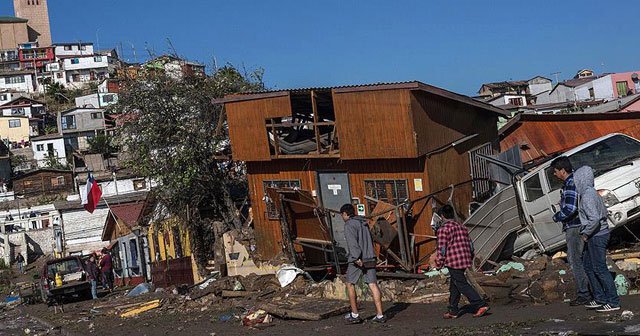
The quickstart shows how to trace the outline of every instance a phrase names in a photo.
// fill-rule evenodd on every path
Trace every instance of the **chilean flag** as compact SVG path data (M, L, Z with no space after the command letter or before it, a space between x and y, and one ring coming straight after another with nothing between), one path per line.
M85 196L82 201L84 207L89 213L93 213L96 208L99 201L102 195L102 191L101 191L97 182L92 174L89 174L86 185L86 192Z

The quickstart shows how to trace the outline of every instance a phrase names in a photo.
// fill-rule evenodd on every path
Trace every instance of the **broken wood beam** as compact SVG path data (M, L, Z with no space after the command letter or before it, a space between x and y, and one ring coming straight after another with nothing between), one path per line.
M135 308L127 311L121 314L120 317L123 318L132 317L144 312L160 307L161 303L160 300L156 300L148 302L147 303L138 308Z
M240 291L222 290L222 294L221 294L223 298L228 298L247 297L252 296L258 294L257 292L253 291Z
M639 258L640 256L640 252L625 252L627 253L611 254L610 256L612 260L620 260L630 258Z

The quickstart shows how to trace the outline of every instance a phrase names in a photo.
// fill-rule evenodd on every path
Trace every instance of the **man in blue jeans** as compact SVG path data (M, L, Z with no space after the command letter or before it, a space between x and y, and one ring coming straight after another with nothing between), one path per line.
M613 277L609 271L606 262L606 250L610 234L607 219L607 210L602 199L594 188L594 175L591 167L585 166L575 171L574 178L576 187L579 197L579 216L582 224L580 234L586 245L584 253L584 265L593 292L594 300L584 306L590 309L595 309L599 312L608 312L620 310L620 303Z
M585 305L591 302L592 298L589 288L588 278L585 272L583 258L583 252L585 244L580 235L581 222L578 213L578 196L574 182L573 169L568 157L564 156L555 159L551 164L551 167L555 176L564 182L561 191L560 209L553 217L554 222L562 222L566 240L568 261L575 279L577 294L577 298L570 302L571 306Z

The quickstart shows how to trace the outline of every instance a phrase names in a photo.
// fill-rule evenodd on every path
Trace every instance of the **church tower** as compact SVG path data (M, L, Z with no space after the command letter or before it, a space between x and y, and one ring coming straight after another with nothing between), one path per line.
M14 8L15 16L19 18L27 19L29 42L38 42L40 47L50 46L52 42L49 17L48 11L47 0L14 0Z

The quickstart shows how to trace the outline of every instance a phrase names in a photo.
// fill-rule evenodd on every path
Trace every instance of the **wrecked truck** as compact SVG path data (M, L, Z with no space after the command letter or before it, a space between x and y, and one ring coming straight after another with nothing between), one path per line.
M476 256L475 268L480 269L489 263L534 249L542 253L549 253L564 248L566 244L562 224L553 222L553 214L559 210L560 192L563 182L556 178L549 160L527 172L512 171L512 184L497 192L473 213L465 222L475 246ZM592 140L562 154L568 157L575 169L586 165L594 168L595 186L608 209L608 220L610 228L619 228L631 223L640 217L640 141L626 135L615 133ZM507 170L514 167L501 167Z

